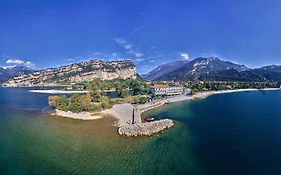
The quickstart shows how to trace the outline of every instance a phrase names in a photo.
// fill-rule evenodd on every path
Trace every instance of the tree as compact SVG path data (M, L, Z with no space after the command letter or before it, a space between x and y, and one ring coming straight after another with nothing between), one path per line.
M139 104L143 104L147 102L148 102L149 99L145 97L141 97L137 96L138 97L135 97L134 101L135 99L135 103Z
M102 96L101 101L101 105L103 109L107 109L112 107L112 106L108 97L106 96Z
M93 100L93 102L100 102L102 97L101 93L97 90L92 91L90 92Z
M152 99L154 99L158 96L154 93L152 93L151 96Z
M99 103L94 103L93 106L92 111L99 111L103 109L101 104Z
M49 95L48 100L49 105L55 108L56 108L58 103L58 98L60 97L56 96L50 96Z
M92 97L93 102L100 102L101 96L102 98L101 89L101 84L100 80L96 79L95 80L90 82L89 89L89 91Z
M85 111L91 111L93 107L91 100L91 96L90 93L85 94L87 95L81 95L79 99L79 104L81 108Z
M60 96L57 101L57 108L61 110L66 111L68 110L69 102L68 98L64 95L62 96Z
M80 112L82 111L79 104L79 95L77 94L73 94L70 98L70 103L68 109L69 110L73 112Z
M89 89L90 91L99 90L103 90L103 84L101 80L99 79L95 79L89 83Z
M141 95L147 94L148 90L149 92L149 87L145 84L140 81L136 80L129 80L128 85L129 83L129 87L132 91L133 89L133 95L138 95L143 94Z
M127 88L123 88L121 91L120 96L123 98L127 97L129 93L129 90Z
M127 88L126 84L124 84L118 83L116 86L116 91L120 97L124 98L124 97L128 96L128 91L129 93L128 86Z

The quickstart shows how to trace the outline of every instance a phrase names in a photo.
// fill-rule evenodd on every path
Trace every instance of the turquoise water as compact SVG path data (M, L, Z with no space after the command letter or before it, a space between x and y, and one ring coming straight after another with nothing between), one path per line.
M235 175L239 174L252 175L274 175L281 174L281 91L259 91L257 92L247 92L217 95L211 96L205 99L189 101L167 106L160 110L152 112L147 115L157 117L159 116L170 117L183 124L189 129L190 135L192 135L192 152L196 155L206 174L222 174Z
M128 138L119 136L112 124L114 119L106 118L94 121L82 121L67 119L49 115L43 110L47 109L47 95L30 93L25 89L10 89L0 88L0 174L120 174L124 175L129 174L214 174L281 174L281 91L261 92L248 92L229 94L215 95L203 100L195 100L168 105L161 109L144 115L149 116L171 118L176 121L176 127L150 137Z

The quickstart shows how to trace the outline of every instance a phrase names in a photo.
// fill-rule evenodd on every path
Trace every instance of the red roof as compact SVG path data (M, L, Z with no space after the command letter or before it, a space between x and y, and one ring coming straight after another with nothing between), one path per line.
M163 85L160 84L152 86L152 88L169 88L169 85Z

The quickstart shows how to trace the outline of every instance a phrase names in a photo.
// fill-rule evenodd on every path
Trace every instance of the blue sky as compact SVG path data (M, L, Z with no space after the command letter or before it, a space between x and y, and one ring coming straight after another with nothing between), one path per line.
M216 56L223 59L243 64L250 67L257 67L270 64L281 64L281 0L149 0L94 0L90 1L84 0L50 0L46 1L26 0L17 1L13 0L0 0L0 66L26 65L38 69L49 67L54 67L80 61L98 58L114 60L127 58L132 59L137 66L138 72L145 73L160 64L167 62L184 59L193 59L200 56Z

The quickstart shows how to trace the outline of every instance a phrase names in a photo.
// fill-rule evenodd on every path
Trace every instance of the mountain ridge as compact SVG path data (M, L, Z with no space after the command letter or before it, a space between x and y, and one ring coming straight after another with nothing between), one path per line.
M131 60L115 61L89 60L91 61L88 61L62 66L57 68L48 68L33 72L34 73L27 74L20 76L12 78L5 82L3 85L9 87L22 87L28 86L26 87L43 86L54 86L59 84L74 83L80 83L85 81L89 81L98 78L103 80L122 79L130 79L128 78L137 79L136 67Z
M167 73L168 73L185 65L185 64L189 62L188 60L184 60L182 61L177 61L171 62L161 65L158 66L154 69L146 74L141 75L142 78L146 80L155 80Z
M258 82L267 81L276 81L281 82L281 66L275 65L271 65L253 69L249 68L244 65L233 63L229 61L225 61L218 58L212 57L203 58L205 57L200 57L195 59L188 62L188 63L181 67L162 75L154 80L179 81L211 81L260 81Z
M219 58L213 57L206 57L208 58L202 57L200 57L190 61L186 64L178 69L176 69L160 77L159 80L180 80L184 79L189 80L199 80L199 77L203 74L207 74L211 72L225 70L234 69L239 71L243 71L251 69L243 65L233 63L229 61L220 60Z
M34 70L25 66L13 66L11 67L5 67L7 68L0 67L0 83L2 83L6 81L11 78L18 76L25 75L23 74L28 74L34 72Z

